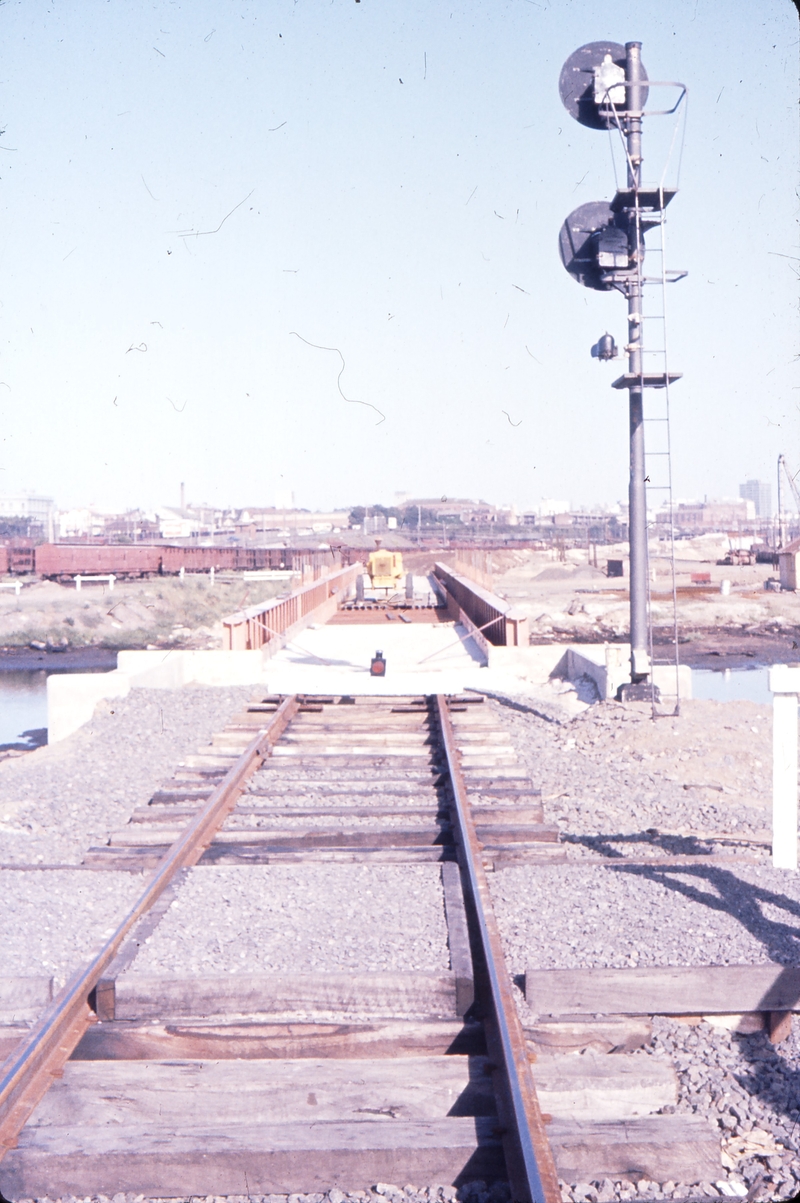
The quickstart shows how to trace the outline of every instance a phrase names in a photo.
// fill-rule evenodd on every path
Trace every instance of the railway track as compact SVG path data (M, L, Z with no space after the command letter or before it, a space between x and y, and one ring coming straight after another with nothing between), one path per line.
M86 851L86 869L143 871L145 886L123 920L16 1046L0 1071L0 1187L7 1198L135 1194L158 1198L363 1190L371 1184L509 1182L513 1200L552 1203L561 1199L557 1170L572 1183L617 1173L645 1173L666 1156L674 1178L710 1160L699 1120L647 1114L674 1100L674 1071L650 1058L601 1057L591 1052L600 1038L621 1049L647 1040L647 1020L582 1017L522 1029L488 888L491 872L519 863L551 863L563 857L555 827L545 822L540 798L491 707L479 697L255 697L206 748L187 759L106 844ZM222 920L202 897L221 873L235 876L241 908L221 962L197 952ZM264 967L253 953L248 925L276 881L295 883L259 929L265 942L286 928L281 964ZM397 891L400 931L381 930L380 893ZM423 901L432 897L441 930L421 934ZM337 955L310 964L308 940L337 945ZM352 882L344 926L335 924L343 883ZM553 1054L559 1044L589 1050L583 1058ZM401 960L387 965L383 954L395 941Z

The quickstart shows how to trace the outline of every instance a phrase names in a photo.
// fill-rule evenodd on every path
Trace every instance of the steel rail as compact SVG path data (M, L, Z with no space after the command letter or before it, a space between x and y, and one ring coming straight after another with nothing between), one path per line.
M515 1140L521 1160L522 1181L517 1181L511 1165L509 1171L515 1203L562 1203L556 1168L532 1076L524 1033L513 996L510 976L506 968L500 935L493 908L482 856L482 846L477 837L446 697L438 694L436 700L441 734L453 790L459 836L459 850L477 920L486 970L489 981L494 1020L508 1088Z
M143 891L116 928L88 963L74 973L28 1034L0 1068L0 1162L10 1149L15 1147L20 1132L55 1077L62 1076L63 1068L81 1037L95 1019L88 998L137 921L149 910L180 870L196 863L235 803L248 779L271 753L272 746L296 713L299 703L294 695L282 701L268 725L260 730L212 793L201 810L160 861Z

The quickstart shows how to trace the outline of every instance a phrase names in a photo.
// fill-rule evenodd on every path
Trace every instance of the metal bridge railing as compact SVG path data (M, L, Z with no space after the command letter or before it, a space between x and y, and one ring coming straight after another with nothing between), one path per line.
M523 646L528 644L527 617L505 600L464 576L452 570L438 561L433 568L435 577L453 603L483 635L484 639L494 646Z
M354 584L357 578L364 570L359 562L295 591L286 597L273 600L238 612L223 619L224 646L226 650L256 650L285 634L305 620L313 618L316 611L320 610L335 598L344 595Z

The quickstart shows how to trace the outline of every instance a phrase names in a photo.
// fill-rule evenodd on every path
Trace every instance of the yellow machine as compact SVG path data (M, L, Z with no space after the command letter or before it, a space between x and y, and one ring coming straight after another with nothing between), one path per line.
M375 551L371 552L368 558L367 568L373 588L396 589L403 576L402 554L398 552L393 552L383 549L378 546Z

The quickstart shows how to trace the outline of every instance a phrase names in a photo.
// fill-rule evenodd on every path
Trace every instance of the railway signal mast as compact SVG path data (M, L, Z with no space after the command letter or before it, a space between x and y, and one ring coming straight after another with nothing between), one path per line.
M618 132L624 148L627 171L627 187L618 189L612 202L590 202L579 207L565 220L560 233L560 254L566 270L582 285L598 291L618 290L626 297L628 310L628 370L613 383L614 388L628 391L630 452L629 513L631 683L622 687L622 697L657 700L652 677L652 633L649 622L647 503L643 389L667 387L682 374L668 372L666 361L666 333L659 371L645 370L643 292L645 284L673 282L687 273L666 271L663 260L663 230L660 277L648 280L643 274L645 231L664 224L664 210L678 190L664 188L664 176L656 187L642 185L642 133L645 108L651 86L677 87L681 91L673 108L646 115L669 115L677 111L687 92L683 85L651 83L642 63L640 43L593 42L578 48L563 65L559 82L560 98L572 117L587 128ZM612 335L602 335L591 354L602 361L617 358L618 352Z

